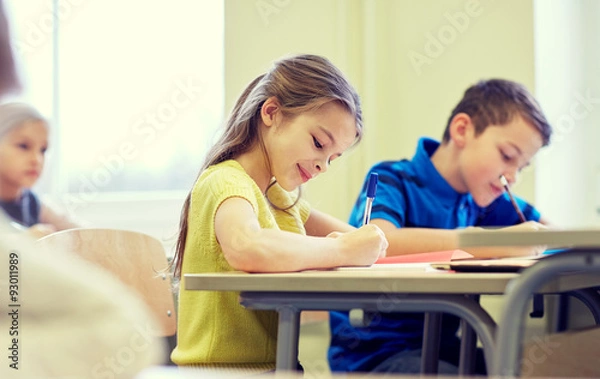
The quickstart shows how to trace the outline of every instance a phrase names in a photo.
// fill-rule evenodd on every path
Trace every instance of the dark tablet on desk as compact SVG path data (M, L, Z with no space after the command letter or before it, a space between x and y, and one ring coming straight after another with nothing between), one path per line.
M452 270L458 272L505 272L512 273L519 272L537 262L538 260L547 258L553 255L564 254L571 252L589 252L590 248L579 248L568 247L564 248L559 248L549 249L539 256L495 259L464 259L447 262L432 263L431 267L442 270Z
M450 270L458 272L491 272L500 273L504 272L513 273L518 272L534 264L537 261L534 259L477 259L473 260L465 260L440 263L432 263L430 267L443 270Z

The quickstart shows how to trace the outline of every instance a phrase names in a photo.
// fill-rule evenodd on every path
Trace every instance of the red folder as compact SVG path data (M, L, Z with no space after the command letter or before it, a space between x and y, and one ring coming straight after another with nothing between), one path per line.
M443 262L447 262L464 259L472 258L474 256L462 250L456 249L457 250L452 250L433 252L422 253L393 256L378 259L374 264L401 263L420 263Z

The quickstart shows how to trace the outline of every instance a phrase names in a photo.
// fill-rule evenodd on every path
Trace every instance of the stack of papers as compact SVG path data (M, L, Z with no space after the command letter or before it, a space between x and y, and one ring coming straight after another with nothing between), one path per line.
M553 254L570 250L568 249L562 249L548 250L542 255L495 259L477 259L472 255L462 250L452 250L404 255L387 257L378 259L372 266L358 267L340 267L334 270L403 270L416 271L445 270L461 272L518 272L532 265L538 260Z
M340 267L335 269L339 271L352 270L383 270L422 271L433 271L431 263L448 262L456 260L472 259L473 255L461 250L449 250L445 251L431 252L387 257L378 259L373 265L362 267Z

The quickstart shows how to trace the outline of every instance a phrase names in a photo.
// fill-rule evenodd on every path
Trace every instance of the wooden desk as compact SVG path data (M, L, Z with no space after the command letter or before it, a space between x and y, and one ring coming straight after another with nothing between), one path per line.
M509 273L453 273L441 271L421 269L403 269L402 265L374 266L370 268L348 268L326 271L310 271L291 273L250 274L241 272L194 274L185 274L185 290L240 291L241 304L251 309L276 310L279 314L279 324L276 365L278 370L294 370L296 363L298 350L299 315L302 310L349 310L357 308L375 312L439 312L452 314L466 321L475 331L481 340L489 372L495 349L494 337L496 325L487 312L473 299L464 295L504 294L508 284L520 275ZM600 285L600 277L584 278L578 275L569 275L556 278L539 288L538 293L555 293L590 287L590 280L596 281L591 285Z

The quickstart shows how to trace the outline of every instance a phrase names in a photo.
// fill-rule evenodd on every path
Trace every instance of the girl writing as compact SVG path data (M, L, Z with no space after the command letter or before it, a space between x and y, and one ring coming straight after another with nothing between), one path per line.
M246 310L239 303L237 293L223 292L185 291L183 274L239 270L249 272L279 272L371 264L379 257L384 256L388 243L379 228L369 225L356 229L333 217L313 209L300 196L301 185L327 170L331 162L360 140L363 131L361 110L358 95L342 73L325 58L312 55L297 55L277 61L270 70L250 83L236 103L220 138L209 151L200 174L183 207L177 248L173 264L176 277L181 277L178 319L178 344L172 354L172 360L179 365L232 366L250 369L273 369L275 362L277 316L275 312Z

